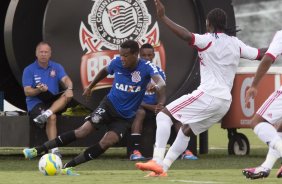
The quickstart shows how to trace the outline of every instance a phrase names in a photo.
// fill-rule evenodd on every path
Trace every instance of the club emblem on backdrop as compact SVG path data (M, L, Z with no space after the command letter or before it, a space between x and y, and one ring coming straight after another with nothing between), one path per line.
M155 22L152 27L151 16L149 13L145 3L146 0L93 0L94 4L88 17L88 28L86 27L84 22L81 22L79 33L81 47L87 53L82 57L81 66L81 77L82 85L86 86L93 80L95 76L104 66L108 65L112 58L118 56L119 52L119 45L128 40L135 40L141 45L145 43L149 43L153 45L157 53L153 62L157 65L164 69L165 57L163 47L159 39L159 28L157 22ZM111 87L113 76L110 76L97 84L96 89L108 87Z

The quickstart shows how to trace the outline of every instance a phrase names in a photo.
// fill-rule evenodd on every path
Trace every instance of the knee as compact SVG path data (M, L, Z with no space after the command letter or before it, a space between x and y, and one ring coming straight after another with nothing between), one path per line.
M146 113L146 112L143 108L139 108L136 113L137 114L135 115L141 117L139 116L144 117L145 117Z
M189 137L193 135L194 135L194 134L189 125L188 124L184 124L181 128L182 131L184 135Z
M66 104L70 103L73 98L73 96L71 97L66 97Z
M90 130L86 129L86 128L82 126L80 127L75 130L75 134L77 138L83 138L87 136L90 132Z
M171 127L173 124L172 120L171 119L166 113L162 112L161 112L157 114L156 118L157 124L157 126L167 126Z
M99 143L102 149L105 149L103 150L107 149L112 146L119 142L119 138L118 135L114 134L116 133L111 133L111 136L105 136L101 139Z

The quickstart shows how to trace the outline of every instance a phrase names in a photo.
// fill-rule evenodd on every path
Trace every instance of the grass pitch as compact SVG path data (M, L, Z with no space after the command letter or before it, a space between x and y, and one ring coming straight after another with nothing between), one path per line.
M265 179L255 180L247 180L242 176L241 169L247 167L253 167L261 164L267 152L267 147L258 140L252 131L247 129L238 131L244 133L249 139L251 146L251 150L250 155L244 156L231 156L227 154L227 145L228 141L226 131L215 125L209 132L209 154L198 155L199 160L177 160L172 166L168 173L170 175L166 178L143 178L147 173L135 169L134 162L127 160L125 148L114 148L110 149L98 159L89 162L76 167L76 170L81 176L66 176L62 175L54 176L43 176L38 170L37 166L39 158L32 160L25 160L21 154L21 148L0 148L0 184L61 184L65 183L94 184L122 184L133 183L140 184L144 183L161 184L183 183L206 184L231 184L238 183L242 184L247 183L265 183L269 184L276 183L281 183L282 179L276 179L275 174L280 165L279 163L276 164L269 177ZM63 162L70 160L73 155L80 152L82 148L66 148L62 150L64 154Z

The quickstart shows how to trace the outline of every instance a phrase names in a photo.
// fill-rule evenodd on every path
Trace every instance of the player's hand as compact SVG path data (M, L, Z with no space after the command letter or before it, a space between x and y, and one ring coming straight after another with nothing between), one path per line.
M158 114L164 107L164 105L160 103L158 103L155 108L155 114Z
M73 98L73 90L71 89L66 89L65 93L64 93L67 98Z
M85 89L82 95L88 97L90 97L92 93L91 89L88 87L86 88Z
M245 98L245 105L248 105L251 98L254 98L257 94L257 88L253 87L251 87L247 90Z
M86 87L82 95L86 97L86 101L89 101L92 94L92 91L89 87L88 85L87 89Z
M157 16L160 20L161 19L165 16L165 8L163 4L162 4L160 0L155 0L155 4L157 13Z
M155 92L156 90L156 85L152 83L149 83L147 86L147 91L151 92Z
M35 87L37 88L42 92L46 92L48 90L48 86L46 84L40 83Z

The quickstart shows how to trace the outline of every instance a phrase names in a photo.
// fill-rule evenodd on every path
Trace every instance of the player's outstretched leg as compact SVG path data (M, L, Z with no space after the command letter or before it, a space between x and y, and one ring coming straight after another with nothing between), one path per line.
M76 140L76 138L74 130L64 133L56 138L52 140L46 142L42 145L38 146L34 148L25 148L23 151L24 156L29 159L33 158L42 153L54 148L64 146Z
M74 171L74 167L83 163L87 162L96 158L101 155L101 154L105 152L105 150L101 148L100 143L96 144L95 145L88 148L82 153L81 153L70 161L66 163L61 171L61 173L66 175L75 176L80 175Z

